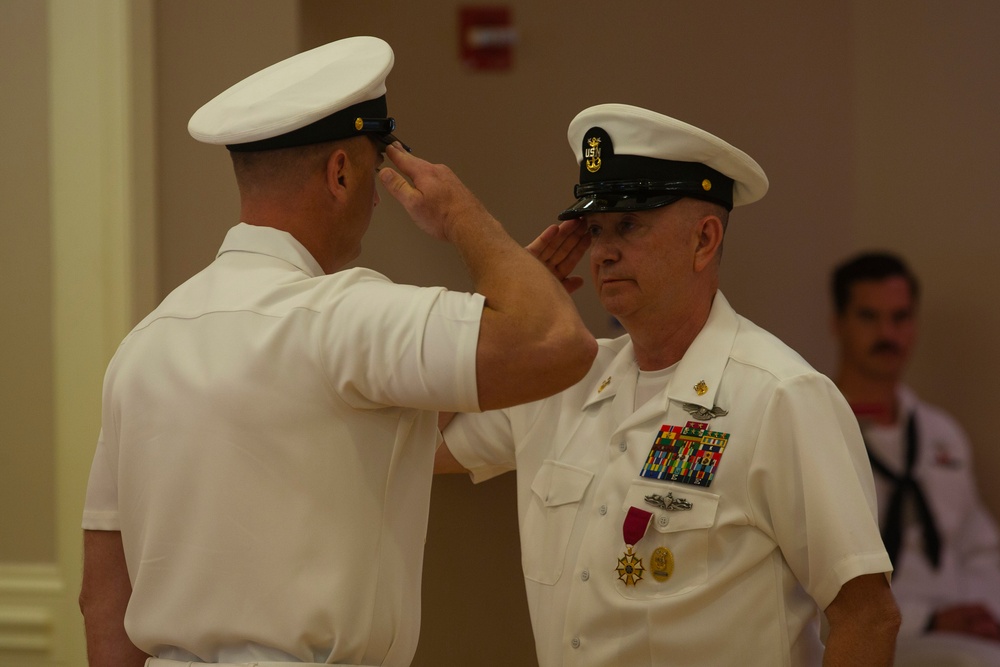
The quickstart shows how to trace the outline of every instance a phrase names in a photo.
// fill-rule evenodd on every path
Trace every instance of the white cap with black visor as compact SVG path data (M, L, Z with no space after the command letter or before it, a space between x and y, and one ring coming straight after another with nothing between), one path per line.
M394 135L395 120L387 114L385 80L394 63L392 48L384 41L376 37L358 36L339 40L295 55L251 75L218 95L195 112L189 121L188 130L192 137L205 143L223 145L235 152L260 151L294 147L368 135L386 145L397 140Z
M768 189L768 180L760 166L748 155L711 134L681 121L642 108L621 104L603 104L583 110L570 122L567 138L580 164L580 179L574 190L577 202L557 216L562 220L580 217L588 213L645 210L666 206L682 198L692 197L717 203L729 209L761 199Z

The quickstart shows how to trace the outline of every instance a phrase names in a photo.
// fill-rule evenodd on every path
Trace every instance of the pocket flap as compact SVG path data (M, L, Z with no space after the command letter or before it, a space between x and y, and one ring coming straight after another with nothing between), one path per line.
M549 507L578 502L582 499L586 489L594 475L591 471L571 466L554 460L546 460L542 464L531 485L532 491L538 496L545 506Z
M628 490L622 508L626 513L631 506L654 513L649 525L662 533L709 528L714 524L718 507L719 495L685 485L656 482L634 481ZM670 510L657 506L655 497L668 506L672 500L676 508L690 505L690 509L678 509Z

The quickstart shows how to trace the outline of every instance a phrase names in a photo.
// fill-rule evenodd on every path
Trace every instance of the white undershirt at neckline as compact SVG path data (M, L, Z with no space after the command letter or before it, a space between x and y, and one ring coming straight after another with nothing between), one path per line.
M635 392L634 409L637 409L646 403L654 396L662 392L668 385L676 369L678 364L676 363L666 368L653 371L639 371Z

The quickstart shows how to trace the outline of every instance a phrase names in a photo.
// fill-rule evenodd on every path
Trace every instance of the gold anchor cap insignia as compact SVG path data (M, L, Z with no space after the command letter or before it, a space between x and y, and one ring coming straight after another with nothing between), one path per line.
M586 167L589 172L594 173L600 170L601 166L601 151L600 147L601 139L600 137L593 136L586 139L587 146L584 150L584 155Z

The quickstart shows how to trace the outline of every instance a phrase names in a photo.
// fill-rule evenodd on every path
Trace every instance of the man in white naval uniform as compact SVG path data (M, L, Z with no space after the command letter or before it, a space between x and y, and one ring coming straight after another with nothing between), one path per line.
M888 252L864 252L843 261L833 272L834 329L840 350L837 384L857 414L873 466L880 511L880 526L894 567L893 588L902 616L897 652L898 665L1000 665L1000 547L996 525L978 495L971 449L964 430L944 411L921 400L902 380L916 342L919 283L902 258Z
M616 340L601 340L597 359L585 380L552 398L509 409L455 417L445 432L446 448L439 450L438 471L470 470L476 482L516 468L523 570L539 662L542 667L598 665L717 667L721 665L890 665L898 616L887 581L890 565L878 533L871 473L853 414L834 386L777 339L735 313L717 287L720 256L730 209L760 199L769 185L763 171L749 156L709 133L658 113L616 103L584 109L569 125L569 140L581 168L576 203L532 245L533 252L564 280L590 244L590 270L602 304L629 332ZM820 629L822 611L830 623L824 649Z
M488 410L546 396L582 378L597 349L560 282L515 241L448 169L411 156L394 140L383 85L394 58L387 43L370 36L332 42L269 67L225 91L194 114L188 128L196 139L230 148L241 199L241 222L229 231L216 260L173 292L122 341L105 375L102 427L85 503L83 607L91 665L113 667L181 664L341 664L407 667L415 653L420 619L420 583L439 410ZM377 176L424 232L453 244L470 270L476 294L394 284L377 272L344 266L356 258L378 200L375 180L385 153L402 174L385 167Z

